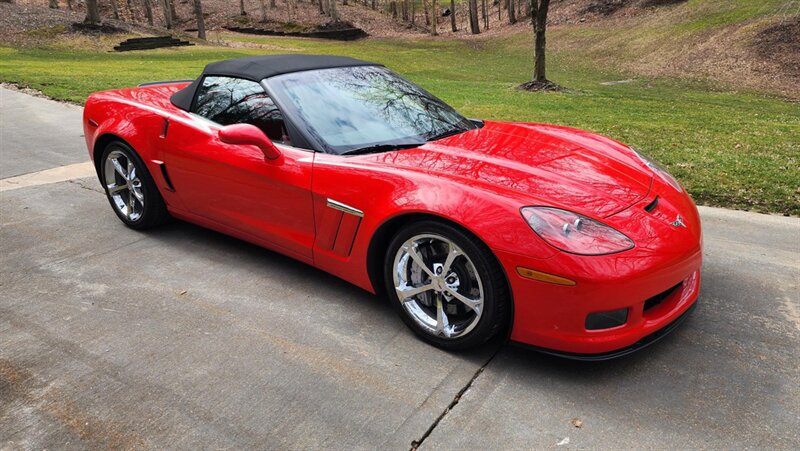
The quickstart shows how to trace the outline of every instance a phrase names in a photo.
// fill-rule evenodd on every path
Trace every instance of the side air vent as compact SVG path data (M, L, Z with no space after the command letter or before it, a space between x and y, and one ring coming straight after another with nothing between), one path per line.
M651 213L655 210L657 206L659 201L659 197L657 195L654 200L650 203L644 207L644 210L649 213Z
M164 120L162 128L162 132L160 136L162 138L166 138L169 130L169 126L170 124L169 119L164 118Z
M175 190L167 171L167 169L164 163L162 162L157 162L163 177L168 189L169 190L174 192Z

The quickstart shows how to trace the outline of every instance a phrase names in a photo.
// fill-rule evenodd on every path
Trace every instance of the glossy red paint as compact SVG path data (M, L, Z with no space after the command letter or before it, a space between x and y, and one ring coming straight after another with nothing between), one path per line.
M87 145L93 158L106 137L118 137L128 142L147 163L173 216L232 235L285 254L333 274L373 293L380 286L367 262L382 261L381 249L371 245L384 230L408 215L429 215L460 225L486 243L504 269L515 301L511 340L560 351L585 354L602 353L626 347L670 323L694 303L699 292L702 237L698 213L689 196L661 181L627 145L584 131L542 124L486 122L484 127L403 151L341 157L276 144L281 156L269 160L257 146L225 144L219 138L220 126L174 107L168 97L184 84L171 84L96 93L87 100L84 116ZM577 256L554 249L533 232L519 212L524 206L551 206L573 211L605 223L626 234L637 245L629 251L603 256ZM628 307L629 313L626 325L600 331L587 331L584 325L587 314ZM520 266L575 280L576 286L558 285L522 278L515 269ZM644 301L682 282L681 288L657 306L644 312ZM174 191L170 189L158 164L166 166ZM650 213L643 209L658 196L658 207ZM680 214L687 227L671 225ZM331 207L335 204L351 208L350 212Z
M258 127L250 124L232 124L221 128L218 133L219 140L226 144L239 145L252 145L258 147L267 159L274 160L281 156L280 150L267 137Z

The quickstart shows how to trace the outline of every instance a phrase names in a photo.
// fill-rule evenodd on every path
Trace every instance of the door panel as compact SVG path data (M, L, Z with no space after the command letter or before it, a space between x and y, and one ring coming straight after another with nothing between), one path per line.
M264 239L293 254L310 259L314 235L313 211L311 193L311 177L314 153L277 144L283 155L276 160L266 160L262 152L254 146L228 145L218 139L218 127L189 114L171 123L164 156L174 188L190 212Z

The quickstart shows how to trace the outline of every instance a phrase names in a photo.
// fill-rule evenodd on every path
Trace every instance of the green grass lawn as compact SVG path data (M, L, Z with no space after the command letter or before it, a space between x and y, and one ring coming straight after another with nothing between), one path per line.
M610 69L594 67L591 59L578 59L564 52L552 52L549 60L550 78L571 89L569 93L525 93L514 88L529 78L531 69L531 51L527 35L493 40L465 41L371 39L347 43L282 38L250 37L240 39L278 46L270 50L199 47L124 53L90 51L64 45L21 49L0 47L0 80L32 86L51 97L80 103L93 91L134 85L145 81L194 78L208 61L262 53L284 53L292 51L348 55L382 63L418 83L469 116L490 119L556 123L595 131L635 146L664 164L685 186L698 203L800 216L800 105L754 93L715 92L702 82L671 79L637 79L628 83L607 85L602 83L629 78Z

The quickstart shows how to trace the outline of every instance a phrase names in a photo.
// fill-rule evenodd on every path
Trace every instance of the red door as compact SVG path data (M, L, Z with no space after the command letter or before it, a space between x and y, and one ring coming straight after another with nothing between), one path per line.
M165 143L164 160L170 178L177 194L191 213L271 243L280 251L310 261L314 234L313 210L311 192L311 177L314 153L276 143L283 155L275 160L267 160L258 147L246 145L230 145L221 142L218 137L219 126L196 116L186 114L171 121Z

